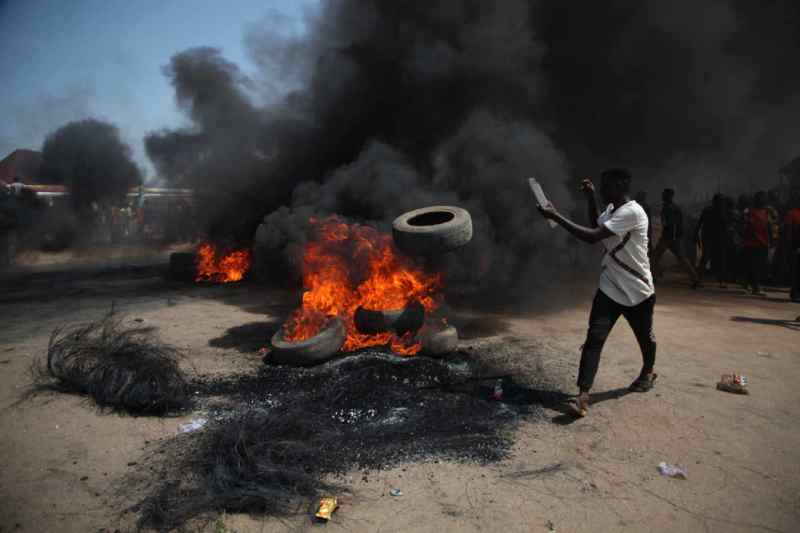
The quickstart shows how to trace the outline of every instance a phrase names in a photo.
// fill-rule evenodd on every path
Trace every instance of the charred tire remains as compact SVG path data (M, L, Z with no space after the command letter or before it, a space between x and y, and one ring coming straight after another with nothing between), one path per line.
M196 274L196 254L191 252L173 252L170 256L169 268L167 278L173 281L194 282Z
M372 334L388 331L392 331L399 335L416 331L422 327L425 317L425 310L421 303L414 301L402 309L395 310L377 311L370 310L360 307L355 311L354 319L356 327L361 333Z
M283 336L283 328L279 329L273 336L271 340L272 349L265 362L277 364L284 364L296 366L309 366L318 364L329 360L341 349L346 337L346 331L343 322L338 318L331 318L317 335L303 341L294 342L285 340Z
M394 241L398 248L410 255L431 255L451 251L465 245L471 240L473 233L472 223L470 213L461 208L452 206L432 206L411 211L397 217L393 223L393 233Z
M140 415L162 415L187 409L191 404L186 380L177 363L177 349L158 340L148 328L123 326L121 318L112 311L101 320L65 329L58 328L52 333L48 347L46 364L40 361L34 364L34 390L51 390L84 394L92 397L98 406Z

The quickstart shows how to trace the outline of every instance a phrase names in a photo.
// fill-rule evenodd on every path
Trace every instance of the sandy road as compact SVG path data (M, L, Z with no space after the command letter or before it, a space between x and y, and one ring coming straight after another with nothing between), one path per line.
M693 293L676 285L659 288L656 315L659 379L655 390L647 394L623 394L641 364L634 338L623 322L614 330L604 353L590 417L577 421L563 414L563 405L549 410L546 422L524 424L517 433L513 456L501 463L485 466L433 462L347 476L351 490L327 531L550 531L659 531L800 531L800 330L800 324L789 320L800 314L800 306L785 302L786 294L774 291L766 301L727 291L708 289ZM43 276L1 283L0 318L0 531L126 531L133 527L132 513L122 513L126 495L118 495L119 478L136 467L148 445L172 434L190 417L159 419L101 415L79 397L47 395L19 404L32 356L43 353L51 328L65 321L97 318L114 302L128 313L160 328L161 336L188 352L186 364L201 372L249 371L261 363L256 350L291 307L292 295L255 287L195 287L165 283L145 268L128 274L72 280ZM574 304L524 316L474 314L464 345L478 344L494 336L524 349L504 362L521 376L542 373L571 393L593 288L585 285L574 289ZM305 530L315 528L304 515L283 522L230 515L223 520L229 531ZM719 374L736 370L750 376L752 393L744 398L714 390ZM661 460L687 466L690 479L683 481L660 477L655 467ZM400 488L404 495L395 499L387 494L390 488Z

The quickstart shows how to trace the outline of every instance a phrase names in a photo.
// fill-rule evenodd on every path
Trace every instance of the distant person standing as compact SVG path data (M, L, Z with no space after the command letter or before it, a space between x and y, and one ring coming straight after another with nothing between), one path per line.
M763 275L767 262L768 254L771 243L771 231L769 215L765 205L766 195L762 190L755 194L752 207L745 212L743 238L743 256L745 272L745 288L750 288L755 295L764 295L760 287L760 281Z
M733 269L735 282L740 283L746 288L745 280L746 276L746 264L744 256L744 249L743 244L745 228L745 218L752 205L752 198L745 194L741 194L737 200L736 207L734 213L733 223L736 246L736 252L733 258Z
M780 262L779 255L781 251L779 248L781 242L780 235L780 230L781 222L783 218L779 195L777 190L772 189L767 192L766 197L765 209L767 210L769 221L771 244L768 253L768 267L767 274L771 282L774 284L779 280L779 272L777 266Z
M674 189L666 188L662 193L662 208L661 212L662 232L660 239L652 254L652 269L654 276L659 274L658 264L663 254L669 249L690 276L692 287L696 288L698 281L698 277L693 267L683 254L681 247L681 240L683 236L683 215L679 206L673 202L675 193Z
M110 242L113 244L120 242L123 231L123 214L118 206L112 205L110 208L110 225L109 229L110 233Z
M647 216L648 222L648 232L647 236L648 238L648 254L652 249L653 245L652 234L652 211L651 206L647 202L646 193L643 191L641 191L636 194L635 200L642 208Z
M725 261L727 273L726 281L736 282L737 268L741 245L741 238L738 230L738 226L740 215L733 197L727 196L723 196L723 200L725 213L725 222L726 222L724 235L725 241Z
M8 186L14 196L21 197L26 186L23 184L18 176L15 176L12 183Z
M786 249L787 265L790 271L791 286L790 299L795 302L800 302L800 189L796 189L792 191L792 196L790 202L790 208L787 212L784 218L784 230Z
M702 281L707 263L710 259L712 270L715 274L721 287L725 286L726 272L726 241L725 237L726 227L725 204L722 195L718 193L714 195L711 205L703 209L695 233L695 242L700 243L702 248L701 258L697 268L698 277Z

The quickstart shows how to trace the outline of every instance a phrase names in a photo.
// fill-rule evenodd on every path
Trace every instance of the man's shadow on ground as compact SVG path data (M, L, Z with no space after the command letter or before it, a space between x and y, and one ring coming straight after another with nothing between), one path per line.
M730 320L737 322L747 322L760 324L781 326L794 331L800 331L800 317L798 317L794 320L770 319L739 316L732 316Z
M527 406L536 405L561 413L550 419L552 423L559 425L569 425L581 418L578 414L575 402L576 395L566 393L556 390L550 390L533 388L508 384L503 402L523 409ZM631 392L626 386L612 390L590 394L590 405L595 405L604 401L622 398ZM488 398L491 394L491 387L479 387L481 397Z

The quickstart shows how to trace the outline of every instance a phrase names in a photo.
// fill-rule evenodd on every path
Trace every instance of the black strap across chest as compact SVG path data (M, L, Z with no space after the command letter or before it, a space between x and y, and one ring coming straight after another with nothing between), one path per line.
M606 252L610 257L616 263L624 270L635 277L648 284L650 283L646 276L633 268L626 264L615 255L619 252L626 246L631 237L631 232L628 232L623 238L620 243L611 250Z

